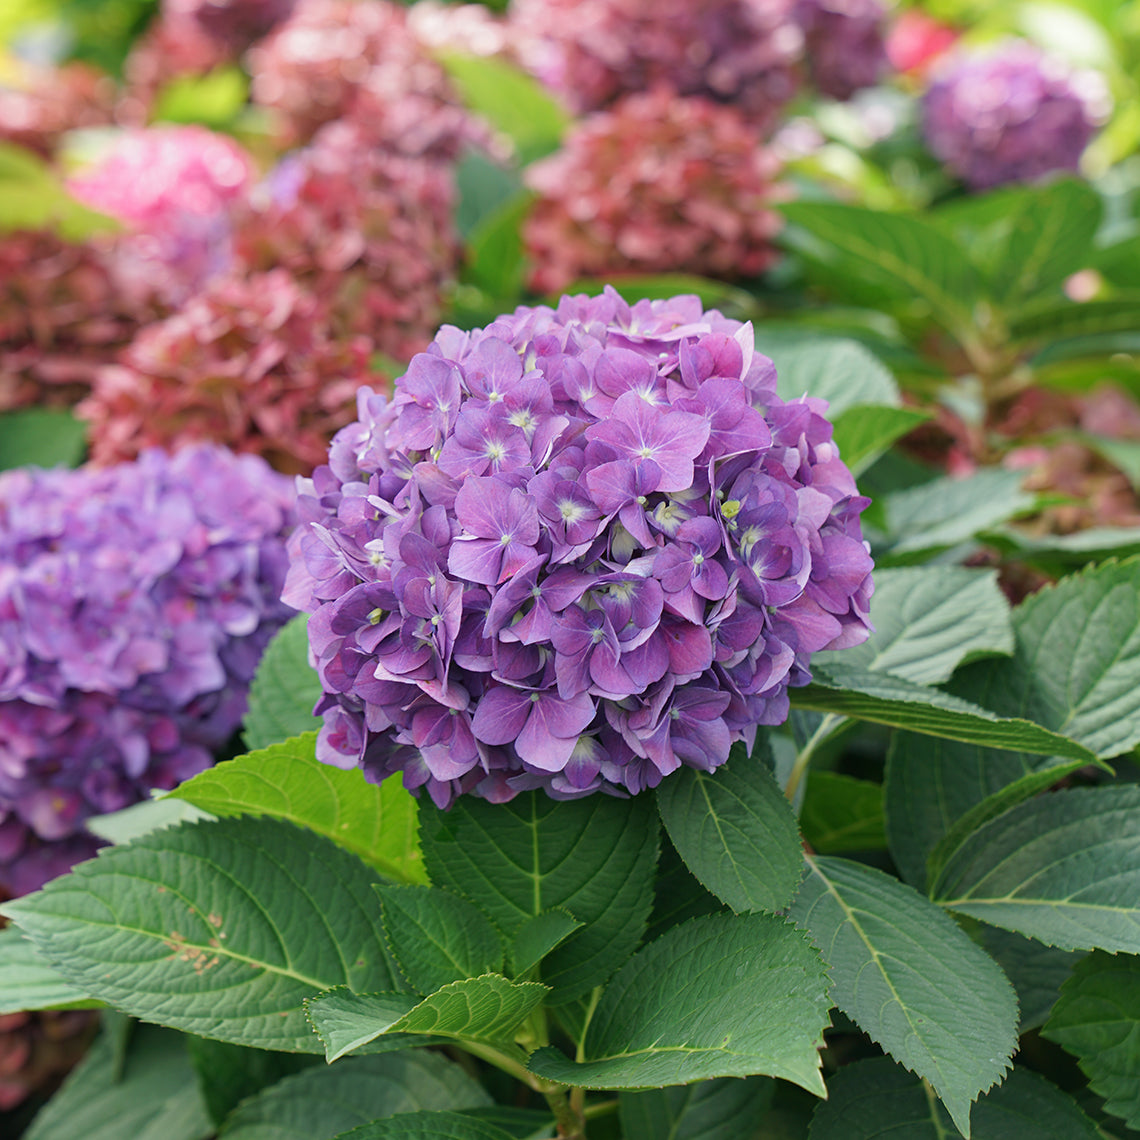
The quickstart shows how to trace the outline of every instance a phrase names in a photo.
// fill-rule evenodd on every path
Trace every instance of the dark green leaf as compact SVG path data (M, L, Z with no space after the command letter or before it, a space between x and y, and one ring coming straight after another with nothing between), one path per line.
M0 470L26 466L49 468L60 466L71 468L77 466L84 458L86 425L66 410L42 408L29 408L0 414ZM4 183L0 180L0 194Z
M0 1016L23 1011L76 1008L97 1008L103 1004L90 998L84 991L73 986L38 953L34 945L15 927L0 928Z
M654 886L654 903L645 937L646 942L654 941L667 930L692 918L725 911L723 904L703 886L688 869L666 834L663 839L657 874Z
M330 1063L374 1041L385 1033L419 1002L415 995L393 992L357 993L342 985L313 997L306 1001L306 1013L324 1048L327 1059ZM395 1049L402 1049L409 1042L406 1036L398 1035L393 1038Z
M781 1077L814 1092L823 1093L817 1048L828 1017L827 983L819 957L803 935L780 917L756 913L700 917L673 929L642 949L615 975L603 993L583 1039L581 1063L572 1062L554 1047L533 1053L528 1067L542 1077L581 1087L630 1089L677 1084L721 1076L767 1075Z
M288 1078L268 1088L236 1109L221 1132L221 1140L327 1140L372 1121L421 1110L456 1110L487 1105L491 1100L481 1087L456 1064L435 1053L420 1050L347 1058L333 1066L312 1069Z
M427 886L378 886L384 931L390 948L405 978L419 994L430 994L453 981L502 971L504 950L501 936L484 914L468 900L451 892Z
M18 922L47 961L85 992L136 1016L231 1043L314 1053L321 1047L304 1018L302 1000L339 984L359 989L397 990L403 987L387 960L369 868L322 837L275 819L225 819L173 827L106 851L33 895L3 904L3 912Z
M929 413L908 408L861 404L848 407L835 417L833 438L846 464L855 475L859 475L886 451L895 441L931 418Z
M58 1094L38 1113L24 1140L122 1140L205 1140L213 1134L213 1127L202 1101L181 1035L154 1026L142 1025L135 1027L121 1080L114 1080L112 1048L106 1037L98 1038L84 1061L73 1071Z
M813 771L809 774L799 823L805 838L813 850L821 854L885 849L886 841L882 786L874 782L825 771Z
M520 230L535 198L530 192L523 192L508 200L480 221L470 235L463 278L465 282L478 287L500 303L506 303L521 295L527 270Z
M205 1105L214 1124L220 1124L241 1101L258 1093L281 1080L310 1067L321 1064L319 1057L311 1054L275 1052L244 1047L212 1040L194 1035L185 1035L185 1041Z
M1060 997L1043 1031L1045 1037L1057 1043L1076 1057L1094 1092L1105 1099L1105 1109L1125 1121L1130 1128L1140 1128L1140 957L1133 955L1111 955L1098 951L1077 964L1072 976L1062 987Z
M262 656L250 688L248 709L243 722L243 734L248 750L255 751L317 729L321 723L311 712L322 691L320 679L308 661L307 614L298 614L273 636Z
M512 1134L489 1122L467 1114L447 1112L421 1112L410 1114L404 1114L373 1122L339 1135L333 1140L513 1140Z
M801 842L792 808L761 757L748 755L743 744L734 745L729 761L710 773L686 766L662 781L656 792L658 808L672 843L688 867L709 891L736 911L779 910L791 900L802 876Z
M555 1124L549 1112L539 1110L513 1107L497 1104L487 1107L464 1110L462 1114L503 1129L517 1140L553 1140L555 1133Z
M446 814L423 804L420 816L425 865L432 882L466 896L488 914L509 941L530 917L561 906L586 925L550 953L540 968L540 979L554 988L553 1002L572 1000L605 981L639 944L652 903L653 877L658 850L658 825L651 801L645 796L622 800L598 795L559 803L540 793L525 793L502 805L462 796Z
M1140 296L1122 294L1114 299L1086 301L1081 303L1060 301L1029 307L1010 321L1010 333L1016 341L1045 345L1052 341L1115 332L1133 332L1140 327Z
M760 1135L761 1119L773 1100L774 1083L770 1078L752 1077L744 1079L725 1078L642 1092L626 1092L619 1095L619 1110L624 1140L746 1140Z
M1095 252L1092 264L1108 281L1117 286L1127 289L1140 290L1140 236L1134 236Z
M810 932L828 966L834 1003L901 1064L931 1083L962 1133L969 1132L970 1104L979 1094L1001 1080L1017 1046L1017 1006L1014 991L998 966L956 924L916 891L879 871L846 860L808 857L809 874L789 914Z
M865 405L896 405L899 399L898 387L890 373L877 358L856 342L807 334L794 338L779 338L767 347L764 329L761 325L756 345L757 350L771 357L778 370L778 394L785 400L795 400L805 395L828 400L829 415L833 420L848 410Z
M417 804L396 777L374 786L358 769L344 770L320 763L315 757L316 734L311 733L217 765L189 780L170 793L216 816L263 815L289 820L326 837L355 854L392 881L425 882L426 876L416 837Z
M583 925L564 908L555 908L543 912L524 922L518 929L514 937L509 956L512 972L517 977L528 972L568 937Z

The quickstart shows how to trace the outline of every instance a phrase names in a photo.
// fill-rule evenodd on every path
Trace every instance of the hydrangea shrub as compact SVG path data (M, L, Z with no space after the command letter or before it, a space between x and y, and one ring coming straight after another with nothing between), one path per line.
M423 787L440 807L466 791L497 802L534 787L565 799L603 790L635 794L685 764L710 772L726 760L733 740L750 741L757 725L781 723L788 714L787 686L807 683L811 653L859 643L867 636L871 561L858 526L864 500L834 446L821 401L778 399L772 362L754 349L751 329L686 296L629 306L609 289L602 298L563 297L556 308L521 308L470 334L446 327L396 382L393 398L361 392L358 421L336 435L328 463L301 484L286 601L310 613L310 643L326 693L318 756L342 768L360 765L374 781L401 770L407 787Z

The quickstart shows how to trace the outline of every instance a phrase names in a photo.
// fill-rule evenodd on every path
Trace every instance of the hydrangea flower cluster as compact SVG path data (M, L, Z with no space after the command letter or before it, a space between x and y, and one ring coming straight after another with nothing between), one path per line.
M91 457L100 465L132 458L149 446L176 448L195 441L212 440L241 451L260 453L278 469L291 472L308 471L325 457L329 437L352 418L355 392L360 384L378 380L369 368L370 342L332 338L323 305L294 282L287 270L279 268L270 272L220 278L194 296L174 315L143 328L114 364L99 369L91 396L78 406L78 414L90 421Z
M248 193L255 172L250 158L235 141L195 125L134 130L126 132L102 159L69 180L69 188L80 201L125 223L131 233L115 244L116 269L128 290L144 295L151 291L176 304L230 265L231 213Z
M776 396L773 363L754 349L752 327L703 309L693 295L629 306L609 288L601 298L563 297L557 307L521 308L472 333L446 326L397 382L393 400L362 390L358 421L336 435L327 464L299 484L300 528L291 536L286 601L308 611L311 651L324 687L319 757L379 780L396 771L444 808L463 792L502 802L532 787L565 799L595 792L637 793L684 764L711 771L726 760L731 743L788 716L787 686L807 683L810 653L857 644L867 637L871 560L858 523L865 505L831 438L825 403L808 397L786 403Z
M81 825L92 814L118 810L207 767L239 725L256 663L269 638L292 612L278 600L285 573L284 531L291 520L293 494L288 481L254 456L235 456L215 447L197 447L173 456L150 451L135 464L79 471L20 469L0 474L0 889L25 894L95 849Z
M1105 98L1103 87L1092 73L1078 76L1025 41L1009 41L991 52L958 55L950 59L927 91L923 103L923 130L931 152L972 189L981 190L1012 182L1033 181L1055 171L1075 170L1096 126L1096 104Z
M754 276L768 267L777 256L772 239L782 223L771 205L778 195L772 183L780 165L772 153L761 148L754 131L736 109L695 97L682 99L663 87L652 92L627 97L608 111L596 113L571 128L562 150L527 170L527 183L540 194L523 228L523 241L533 265L532 287L541 292L557 293L579 278L625 272L689 272L727 279Z
M875 85L880 79L887 63L885 43L885 10L881 0L797 0L795 16L804 34L806 63L812 84L823 94L837 100L848 100L856 91Z
M16 86L0 86L0 139L26 147L49 159L55 155L61 136L68 130L105 125L113 119L114 82L97 69L82 63L70 63L57 68L25 68L18 74Z
M803 49L803 36L794 18L794 0L513 0L510 15L519 54L525 65L581 113L601 109L624 95L664 84L682 95L698 95L737 106L761 130L771 126L798 86L796 72Z
M208 35L224 44L236 55L288 18L296 4L296 0L164 0L163 7L164 14L193 21Z

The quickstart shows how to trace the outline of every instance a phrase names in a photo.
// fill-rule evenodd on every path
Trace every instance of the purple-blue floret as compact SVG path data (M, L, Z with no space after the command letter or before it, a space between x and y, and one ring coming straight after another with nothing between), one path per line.
M357 421L334 437L328 464L298 483L300 525L292 537L285 600L308 613L311 651L324 687L318 756L344 769L359 766L376 782L396 772L443 808L465 792L499 803L536 787L556 798L638 793L685 764L710 772L725 761L733 741L752 742L757 726L781 723L789 713L788 687L808 683L810 653L858 644L867 637L872 562L858 522L867 501L839 456L821 399L778 399L774 364L754 349L753 327L703 309L697 296L627 304L609 287L601 297L562 297L556 309L522 307L471 333L446 326L397 382L392 400L362 388Z
M83 830L84 820L143 800L152 788L166 789L208 767L241 723L250 681L267 640L294 612L279 599L287 567L285 536L293 520L293 483L255 456L238 456L217 446L198 445L171 456L157 450L144 453L137 462L101 469L58 470L18 469L0 474L0 891L22 895L94 852L95 840Z

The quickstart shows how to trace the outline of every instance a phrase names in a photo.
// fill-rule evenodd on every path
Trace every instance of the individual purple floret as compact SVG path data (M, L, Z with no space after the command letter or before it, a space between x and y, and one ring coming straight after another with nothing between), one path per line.
M120 809L145 797L151 788L167 788L207 767L240 724L255 666L268 639L293 612L279 600L286 570L285 531L292 520L294 495L289 481L256 456L238 456L214 446L195 446L170 457L159 451L145 452L137 462L99 470L19 469L0 474L0 892L24 894L93 852L96 844L81 828L87 817Z
M814 86L823 94L838 100L847 100L858 90L876 85L887 65L885 42L886 11L881 0L797 0L794 17L804 33L806 63Z
M1075 74L1025 41L1009 41L984 54L959 54L951 59L928 89L923 102L923 131L931 152L972 189L981 190L1008 183L1034 181L1054 171L1077 170L1081 155L1096 129L1095 104L1103 99L1103 90L1095 76Z
M391 401L364 388L358 395L359 420L334 437L328 464L298 483L301 525L291 538L286 601L309 612L310 646L325 690L318 756L379 781L396 771L444 808L463 792L502 802L531 787L566 799L598 791L636 794L684 764L710 771L726 760L732 741L751 741L757 725L782 723L788 713L787 686L807 683L810 653L857 644L867 637L871 560L860 532L861 497L831 438L825 402L805 397L787 404L775 395L775 366L754 349L752 327L703 309L695 295L628 305L609 287L601 297L563 297L556 308L521 308L472 333L445 326L398 381Z

